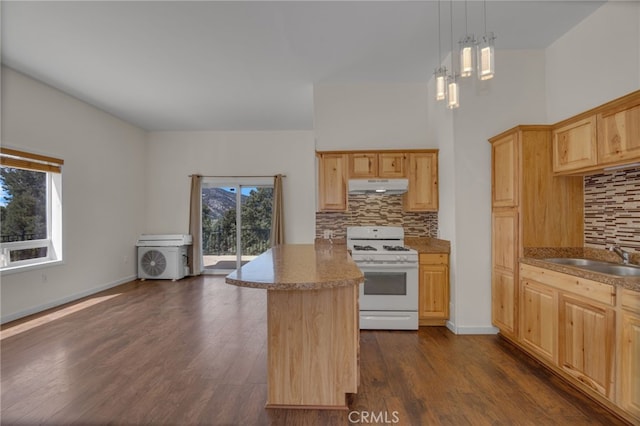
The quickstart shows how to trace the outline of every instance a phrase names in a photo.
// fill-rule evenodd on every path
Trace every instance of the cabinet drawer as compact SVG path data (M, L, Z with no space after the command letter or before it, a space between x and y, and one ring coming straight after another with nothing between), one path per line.
M640 313L640 292L633 291L626 289L621 289L621 304L623 308L636 312Z
M525 264L521 264L520 269L521 277L528 278L563 291L568 292L596 301L604 303L611 306L615 305L616 286L611 285L555 271Z
M442 253L421 253L419 256L419 264L444 264L448 265L448 254Z

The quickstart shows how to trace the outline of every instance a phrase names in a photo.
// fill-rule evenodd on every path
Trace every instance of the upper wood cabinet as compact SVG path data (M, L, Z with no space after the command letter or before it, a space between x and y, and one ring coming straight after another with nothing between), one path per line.
M553 171L557 174L584 174L598 172L608 167L622 166L640 161L640 90L556 124L553 128Z
M348 179L385 178L408 178L409 183L408 190L403 199L403 207L406 212L438 211L438 150L378 151L365 152L357 151L333 151L317 152L318 164L318 211L346 211L348 207Z
M319 154L319 184L318 191L319 209L322 211L347 211L347 155L343 154Z
M348 155L349 159L349 178L373 178L377 176L378 172L378 155L374 153L354 153Z
M518 154L518 132L512 132L504 136L495 140L492 144L492 156L494 167L492 167L492 207L515 207L518 203L518 177L519 179Z
M349 161L349 178L401 178L406 177L405 164L406 154L402 152L370 153L362 152L348 153Z
M598 114L597 118L598 150L599 162L604 163L618 163L626 161L640 161L640 95L637 99L633 99L628 103L609 109Z
M567 171L571 171L597 165L598 161L597 157L596 126L596 116L594 115L553 129L553 171L557 173Z
M408 174L409 186L408 191L404 196L404 209L407 211L438 211L438 151L432 151L430 152L413 152L408 154Z
M406 177L406 166L405 168L406 153L401 153L392 152L388 153L378 153L378 176L384 178L401 178Z

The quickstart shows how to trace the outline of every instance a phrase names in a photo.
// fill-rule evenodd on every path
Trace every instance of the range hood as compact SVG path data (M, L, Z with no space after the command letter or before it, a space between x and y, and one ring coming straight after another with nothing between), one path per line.
M363 194L397 195L407 192L408 186L408 179L350 179L348 183L349 193L350 195Z

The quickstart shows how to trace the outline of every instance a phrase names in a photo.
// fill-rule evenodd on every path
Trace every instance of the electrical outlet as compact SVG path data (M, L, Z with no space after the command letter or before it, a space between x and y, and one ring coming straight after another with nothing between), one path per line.
M326 239L331 239L332 237L332 231L328 230L324 230L323 233L323 238Z

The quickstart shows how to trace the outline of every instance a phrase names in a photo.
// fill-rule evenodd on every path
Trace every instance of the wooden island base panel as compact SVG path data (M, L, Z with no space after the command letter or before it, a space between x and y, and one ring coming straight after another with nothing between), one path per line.
M267 399L266 408L335 409L347 409L347 394L357 394L359 379L359 333L358 290L364 276L351 258L345 246L283 245L274 247L226 277L226 282L233 285L263 289L267 289L267 342L268 346Z

